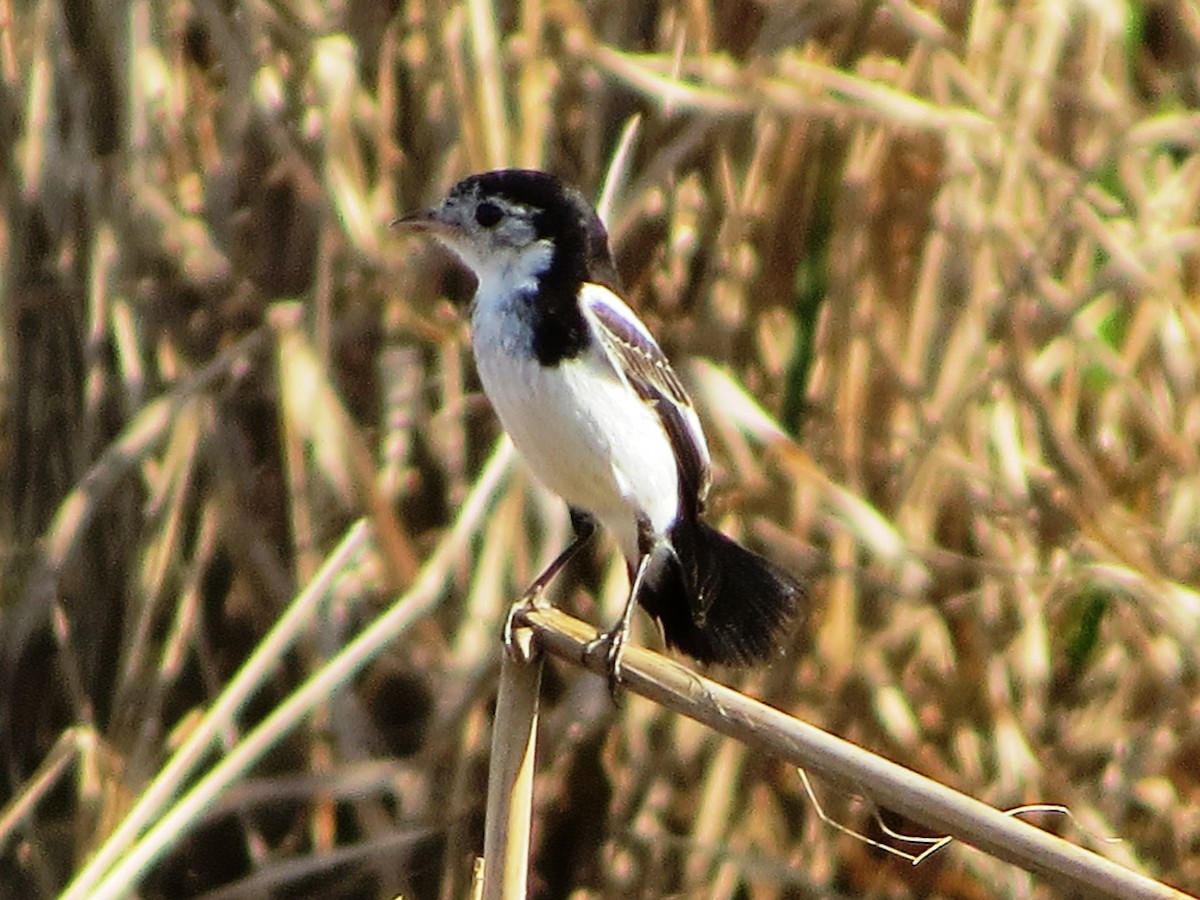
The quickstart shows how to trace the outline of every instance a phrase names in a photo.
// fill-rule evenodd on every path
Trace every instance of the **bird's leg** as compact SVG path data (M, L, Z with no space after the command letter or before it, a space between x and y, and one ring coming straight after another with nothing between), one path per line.
M606 657L609 674L609 684L610 692L616 699L616 690L621 680L621 660L624 648L627 642L639 591L648 573L654 558L653 553L643 553L631 580L631 588L621 618L611 629L602 633L585 647L585 655L601 644L607 644Z
M522 612L538 606L539 601L547 586L570 561L588 542L595 532L596 522L591 515L579 509L571 508L569 512L574 533L573 541L555 558L511 607L505 621L503 628L503 644L507 651L515 657L519 657L514 640L515 619Z

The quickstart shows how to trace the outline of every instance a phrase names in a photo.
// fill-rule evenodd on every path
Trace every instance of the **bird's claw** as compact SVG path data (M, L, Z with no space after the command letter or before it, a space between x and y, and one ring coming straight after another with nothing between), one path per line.
M623 680L622 668L622 657L628 637L627 629L619 623L616 627L600 634L585 645L583 653L585 658L604 649L610 695L614 702L619 702L618 690Z
M539 601L542 591L528 592L511 605L505 619L502 631L502 642L505 650L511 658L518 661L527 662L532 658L533 652L530 628L519 627L517 620L525 613L541 608Z

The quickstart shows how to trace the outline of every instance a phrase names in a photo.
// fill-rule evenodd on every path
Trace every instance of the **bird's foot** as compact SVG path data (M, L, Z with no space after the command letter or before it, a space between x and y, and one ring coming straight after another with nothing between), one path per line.
M614 702L619 702L618 690L623 679L622 668L622 658L628 638L628 629L624 622L619 622L615 627L608 631L602 633L584 646L584 656L587 657L604 649L610 694Z
M502 632L503 646L511 658L526 663L533 657L532 630L521 626L518 620L527 612L542 608L540 601L543 591L536 585L511 605L505 619Z

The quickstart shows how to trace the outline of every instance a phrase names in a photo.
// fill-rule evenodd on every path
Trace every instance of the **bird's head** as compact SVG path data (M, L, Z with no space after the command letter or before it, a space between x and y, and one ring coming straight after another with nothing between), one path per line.
M606 232L591 204L578 192L551 174L535 170L503 169L470 176L455 185L442 202L432 208L395 220L396 228L430 234L458 256L482 282L495 278L510 281L514 275L531 278L550 272L566 280L593 281L615 285L615 273Z

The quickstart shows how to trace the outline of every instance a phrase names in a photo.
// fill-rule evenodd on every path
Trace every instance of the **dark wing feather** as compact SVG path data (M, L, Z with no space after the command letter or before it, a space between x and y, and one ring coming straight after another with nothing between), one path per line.
M679 463L679 488L681 512L697 516L702 511L710 480L709 454L689 397L661 349L640 324L629 320L633 315L616 296L604 288L588 285L584 293L587 308L599 326L598 335L602 345L618 366L623 376L640 397L653 407L661 420Z

